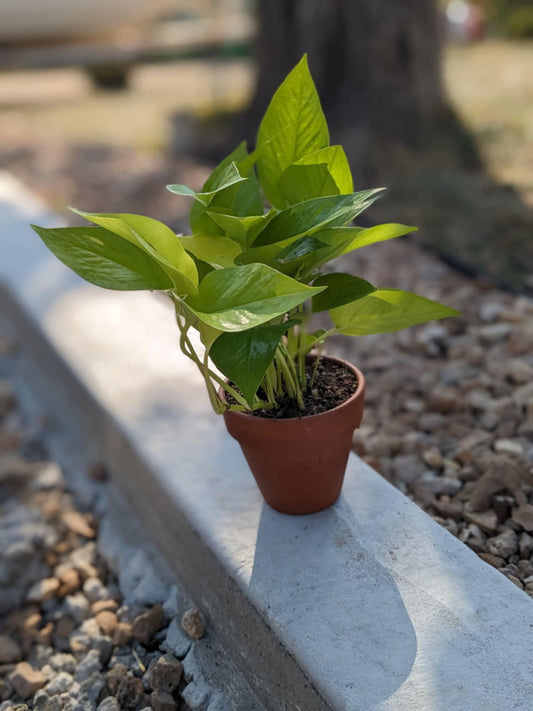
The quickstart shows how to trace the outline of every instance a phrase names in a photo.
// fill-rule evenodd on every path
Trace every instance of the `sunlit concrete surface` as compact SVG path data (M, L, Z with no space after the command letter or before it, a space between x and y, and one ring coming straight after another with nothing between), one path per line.
M533 669L528 662L533 646L533 603L526 595L438 525L355 456L351 456L342 497L332 509L312 516L292 517L273 512L262 500L236 443L225 432L222 420L212 413L199 375L179 352L172 310L164 299L150 294L105 292L82 283L53 260L26 225L30 220L50 225L52 218L8 177L0 179L0 277L12 297L4 299L3 328L18 330L30 342L29 331L40 331L64 365L46 349L34 354L44 392L55 393L54 412L58 420L99 435L102 455L107 457L118 485L140 516L178 575L202 608L268 709L311 709L471 711L532 710ZM62 367L70 369L70 410L65 411L61 382ZM22 322L16 311L26 313L25 327L15 325Z

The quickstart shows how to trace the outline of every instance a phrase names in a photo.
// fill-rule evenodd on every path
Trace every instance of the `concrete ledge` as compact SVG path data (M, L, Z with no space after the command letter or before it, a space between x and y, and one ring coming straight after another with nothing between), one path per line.
M288 517L273 511L263 503L236 443L226 434L222 420L212 414L199 376L179 352L172 311L164 300L148 294L107 292L85 285L54 260L26 225L32 221L50 225L54 218L7 175L0 178L0 242L2 246L0 332L14 334L30 349L35 363L35 385L52 406L56 423L108 461L117 485L192 596L201 605L228 650L267 709L327 709L412 711L416 709L531 710L533 689L533 670L527 662L533 643L533 604L522 592L434 522L354 455L350 459L343 496L331 510L305 517Z

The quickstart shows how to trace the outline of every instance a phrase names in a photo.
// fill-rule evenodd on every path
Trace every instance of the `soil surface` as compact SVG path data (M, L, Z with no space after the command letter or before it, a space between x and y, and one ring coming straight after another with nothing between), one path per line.
M293 398L287 397L281 400L278 408L271 410L258 410L252 413L256 416L274 419L300 418L323 413L335 408L350 398L356 392L358 381L356 375L350 368L340 363L330 360L322 359L318 365L313 385L311 385L316 359L306 365L306 373L308 388L303 394L305 409L301 409Z

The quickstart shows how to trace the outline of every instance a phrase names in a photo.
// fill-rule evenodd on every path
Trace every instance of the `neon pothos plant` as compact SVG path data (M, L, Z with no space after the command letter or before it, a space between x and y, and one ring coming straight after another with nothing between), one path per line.
M105 288L120 290L158 290L167 293L175 305L182 353L196 363L205 380L212 406L219 413L229 406L216 393L219 385L234 397L233 409L248 410L275 408L284 397L293 398L303 410L303 392L312 387L305 368L306 355L313 349L320 350L330 334L357 336L395 331L413 325L458 314L452 309L409 292L375 286L352 274L324 270L327 262L359 248L407 234L417 228L396 224L384 224L364 229L351 222L384 193L382 188L354 192L351 172L343 147L329 144L328 128L305 56L277 90L260 125L255 151L250 154L243 142L215 168L199 193L184 185L168 185L170 192L193 199L190 215L191 235L178 237L164 224L148 217L128 214L95 214L73 210L94 224L90 226L50 229L34 226L34 230L60 260L89 282ZM331 329L311 331L309 327L309 312L330 312ZM198 330L203 348L195 348L190 330ZM271 207L265 212L265 197Z

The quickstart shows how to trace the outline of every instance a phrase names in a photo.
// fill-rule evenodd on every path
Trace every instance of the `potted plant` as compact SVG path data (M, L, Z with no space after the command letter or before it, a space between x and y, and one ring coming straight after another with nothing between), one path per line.
M145 289L166 292L175 306L182 352L199 367L214 411L223 413L229 433L238 439L267 503L285 513L310 513L330 506L339 496L354 429L359 426L363 412L364 378L359 370L343 361L321 355L325 340L334 333L355 336L388 332L458 313L452 309L409 292L377 287L352 274L326 271L328 262L357 249L411 232L416 228L388 223L364 229L351 222L383 193L382 188L353 192L352 175L343 148L329 145L328 127L304 56L277 90L260 125L255 150L249 153L244 142L215 168L199 192L183 185L167 186L172 193L192 198L190 235L180 236L155 219L137 215L78 213L91 222L92 226L50 229L34 226L34 230L60 260L86 280L105 288L121 290ZM316 330L312 324L312 313L327 313L331 328ZM194 330L199 334L201 349L190 338Z

